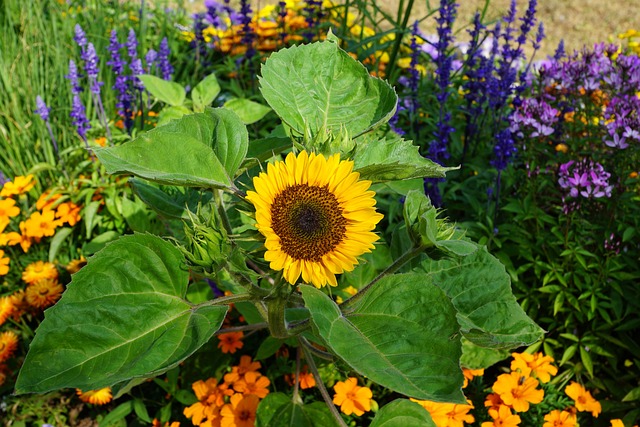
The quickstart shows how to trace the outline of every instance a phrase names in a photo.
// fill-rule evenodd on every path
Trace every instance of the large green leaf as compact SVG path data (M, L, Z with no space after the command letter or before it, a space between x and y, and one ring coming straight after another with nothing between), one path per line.
M227 311L227 306L195 306L185 300L189 277L180 250L155 235L136 234L123 237L106 247L89 260L88 265L74 275L72 281L57 304L45 312L45 318L38 329L16 383L16 393L43 392L63 388L95 389L116 384L133 378L157 375L177 365L206 343L219 328Z
M314 402L308 405L293 402L288 396L283 393L270 393L259 404L256 416L256 427L333 427L338 425L325 403L320 402Z
M161 101L173 106L181 106L184 102L186 95L185 87L175 82L167 81L152 75L138 75L137 78L141 80L147 91L153 96Z
M530 345L542 336L543 330L528 317L517 302L512 293L509 276L506 272L504 266L483 247L471 254L464 257L454 257L435 261L430 259L423 262L420 266L427 272L430 279L425 281L441 287L451 299L458 313L457 317L463 334L467 339L478 346L499 349L510 349L525 345Z
M131 178L129 181L138 197L149 206L164 217L176 219L189 219L188 211L192 212L196 212L198 205L208 203L212 198L211 192L206 192L191 188L186 187L166 186L154 184L137 178Z
M397 97L392 87L386 82L371 76L363 65L351 57L334 42L325 41L304 45L295 46L273 53L262 67L260 81L260 89L265 99L282 120L297 134L302 135L307 131L315 136L320 130L331 131L338 131L344 128L354 137L363 133L390 118L395 110Z
M233 113L222 109L207 109L205 113L197 113L185 116L142 134L133 141L114 147L96 148L95 152L109 173L129 173L162 184L202 187L224 188L229 186L233 175L244 158L248 144L248 138L245 127Z
M213 73L206 77L195 86L191 94L194 106L194 110L199 112L204 111L205 107L209 106L219 94L221 89L216 77Z
M436 427L428 411L416 403L406 399L396 399L381 408L370 425L370 427Z
M240 118L244 124L252 124L262 119L267 114L272 111L270 107L261 104L244 98L232 98L224 103L224 108L234 111Z
M309 310L316 330L334 352L350 365L357 372L390 389L412 397L437 401L465 402L461 389L463 379L460 367L461 345L455 310L448 297L437 287L429 283L425 274L399 274L384 277L344 314L336 304L324 293L310 286L301 286L302 295Z
M444 178L446 172L457 168L444 167L420 155L418 147L400 137L387 139L385 138L379 139L372 136L371 138L363 138L358 142L354 156L354 170L360 173L361 178L377 182L381 182L425 177L438 178Z

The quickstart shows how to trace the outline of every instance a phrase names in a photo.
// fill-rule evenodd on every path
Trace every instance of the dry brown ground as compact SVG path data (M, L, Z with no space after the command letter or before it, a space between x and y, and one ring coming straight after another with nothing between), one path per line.
M553 53L560 40L564 39L567 50L578 49L585 45L590 46L599 41L617 40L616 35L629 29L640 29L640 0L538 0L538 17L544 24L547 36L542 45L540 58ZM486 0L456 0L460 5L456 28L461 31L469 22L475 11L484 6ZM412 19L418 19L424 17L430 9L438 8L439 0L415 0ZM490 0L487 16L489 20L500 16L508 9L511 0ZM395 14L399 0L377 0L377 4ZM433 18L427 18L421 28L427 32L433 32L435 25ZM523 14L527 7L529 0L517 0L519 16ZM254 7L278 2L277 0L253 0ZM203 4L202 0L187 0L192 8L197 9ZM466 34L462 33L459 38L466 41ZM338 4L342 0L335 0Z

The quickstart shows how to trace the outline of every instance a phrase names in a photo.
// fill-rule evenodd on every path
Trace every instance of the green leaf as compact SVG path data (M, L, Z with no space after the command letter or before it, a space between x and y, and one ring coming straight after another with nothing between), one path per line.
M406 399L397 399L382 407L376 415L373 421L371 422L370 427L436 427L428 411L417 403L411 401Z
M51 240L50 245L48 259L49 262L54 262L61 245L68 236L73 232L73 228L68 227L64 227L57 230L55 234Z
M166 124L174 120L180 119L184 116L192 113L191 110L183 106L167 106L161 110L158 116L158 120L157 125L158 127Z
M215 141L214 150L218 158L224 166L227 172L228 176L233 177L244 160L248 150L249 141L248 134L246 127L238 116L233 111L223 108L207 110L212 114L215 126Z
M636 387L630 391L623 397L622 402L626 402L640 400L640 387Z
M215 74L211 73L195 86L191 94L195 111L200 112L204 111L205 107L209 106L219 94L221 89Z
M229 126L224 118L228 117L228 112L222 113L217 110L210 109L203 113L198 113L186 116L142 134L132 141L119 146L93 149L110 174L129 173L162 184L202 187L223 188L230 186L230 175L225 167L236 163L238 158L244 156L242 146L237 147L240 152L236 153L228 145L231 141L235 142L243 139L243 135L231 136L225 134L236 131ZM228 156L224 165L215 154L221 151ZM217 137L224 137L219 148L217 142ZM232 163L228 157L233 158Z
M97 252L106 246L106 244L118 239L121 235L120 233L114 230L109 230L103 233L102 233L83 245L82 252L87 255L93 254Z
M429 280L424 281L439 286L450 297L457 311L457 318L464 336L478 346L499 349L509 349L532 344L542 337L543 330L528 317L517 302L511 291L510 278L500 261L488 253L486 248L480 248L474 253L464 257L454 257L435 261L430 259L423 262L422 267L428 274Z
M99 427L107 427L123 419L133 411L133 405L132 401L128 401L121 404L114 409L109 412L99 423Z
M315 136L321 129L328 132L339 131L344 127L349 134L355 137L388 120L394 113L397 101L397 97L393 88L386 82L371 76L364 66L350 56L334 42L326 41L282 49L272 54L261 69L260 90L266 101L281 119L298 135L304 135L308 132Z
M292 402L290 398L283 393L270 393L259 403L256 415L256 427L334 427L338 425L325 404L321 402L315 402L308 405Z
M138 75L137 77L141 80L144 85L146 90L154 97L163 102L172 106L182 106L186 97L186 92L184 87L176 82L168 81L152 75Z
M240 118L244 124L251 124L260 120L273 109L269 107L261 104L244 98L233 98L224 103L224 107L235 112Z
M462 350L463 352L461 360L462 366L469 369L485 369L509 357L511 353L507 350L479 347L468 340L463 338L462 341Z
M589 353L585 348L584 346L580 345L579 348L581 360L587 371L591 379L592 378L594 377L593 368L593 362L591 357Z
M212 193L186 187L166 186L154 184L137 178L132 178L128 181L132 186L135 193L138 197L150 207L164 217L178 219L188 219L187 210L195 213L199 203L206 204L212 199Z
M459 168L443 167L419 154L418 147L400 137L394 137L389 139L385 138L379 139L363 138L358 142L354 156L354 170L360 173L361 178L376 182L380 182L427 177L436 178L444 178L447 171Z
M227 310L227 306L194 306L184 299L190 279L181 252L171 244L156 236L136 234L122 237L91 258L86 266L73 276L72 281L58 303L46 311L44 320L38 328L16 383L16 393L43 392L63 388L95 389L113 385L134 378L158 375L176 366L209 340L221 325Z
M465 402L461 389L463 379L459 363L461 352L460 336L453 306L443 291L436 286L429 284L426 275L417 273L387 276L379 281L343 314L338 307L327 295L311 286L301 286L301 291L317 331L333 351L359 373L392 390L415 398L439 401Z

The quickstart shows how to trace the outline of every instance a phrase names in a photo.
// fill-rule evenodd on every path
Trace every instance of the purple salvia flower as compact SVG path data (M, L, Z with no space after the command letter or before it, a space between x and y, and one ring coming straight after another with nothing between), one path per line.
M545 37L544 26L542 22L540 22L538 26L538 30L536 34L535 40L533 44L533 46L534 50L538 50L541 46L541 42Z
M495 167L499 171L504 171L517 151L511 132L508 128L506 128L497 133L495 137L494 153L494 157L491 161L491 165Z
M87 44L86 34L82 28L79 24L76 24L74 30L74 36L73 38L76 43L84 50Z
M158 56L157 52L153 49L149 49L146 55L145 56L146 72L147 74L151 74L154 66L156 62Z
M111 67L113 72L117 75L123 74L126 63L120 56L120 49L122 48L122 44L118 42L117 33L115 29L111 31L110 37L110 41L108 49L110 53L110 58L106 63Z
M35 113L39 115L45 122L47 129L55 151L56 155L58 155L58 146L52 130L51 125L49 121L49 116L50 110L46 104L43 100L39 94L36 98L36 108Z
M144 90L144 85L141 81L137 76L145 73L143 68L141 59L134 59L130 64L130 68L132 75L132 82L134 88L140 91Z
M2 186L6 183L11 181L7 178L6 177L2 171L0 171L0 187Z
M79 82L80 75L79 77L77 66L74 60L69 60L69 74L64 77L70 81L71 87L71 91L73 95L78 94L82 92L82 88Z
M88 43L85 58L85 64L84 69L90 81L90 89L94 94L99 95L100 93L100 87L104 84L98 80L98 76L99 72L98 66L99 60L93 44L94 43Z
M524 16L520 19L522 22L520 29L520 34L517 41L519 45L524 45L526 42L527 36L535 24L536 20L536 16L537 0L530 0L527 11L526 11Z
M86 116L86 111L84 106L81 100L79 95L75 94L73 98L72 107L70 114L70 116L72 119L72 123L76 128L78 133L85 142L87 141L86 136L87 131L91 128L89 121Z
M420 72L417 67L418 66L420 51L421 50L418 46L417 41L419 31L418 28L418 21L416 20L412 27L412 34L410 47L411 51L411 58L409 70L408 88L410 92L409 103L409 110L411 114L415 113L419 107L418 96L418 90L420 79Z
M170 52L168 42L166 37L164 37L161 42L159 47L157 59L157 66L161 73L163 80L171 80L172 74L174 70L169 60Z
M128 56L132 59L136 58L137 56L137 48L138 44L136 34L134 30L130 28L128 35L126 45Z
M243 35L241 40L241 44L249 47L245 53L245 59L251 59L255 55L254 42L256 35L254 30L251 25L252 19L252 11L250 3L248 0L241 0L240 3L241 7L240 10L242 29Z
M36 108L35 113L39 115L42 119L42 120L47 121L49 120L49 114L50 110L45 103L39 94L36 98Z

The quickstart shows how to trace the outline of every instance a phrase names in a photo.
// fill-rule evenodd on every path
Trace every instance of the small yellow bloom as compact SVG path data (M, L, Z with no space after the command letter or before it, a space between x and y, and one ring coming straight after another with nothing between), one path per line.
M58 224L67 223L71 226L73 226L79 222L81 218L80 215L80 207L76 205L72 202L65 202L58 205L56 210L55 217L58 218Z
M24 194L30 190L35 186L35 182L34 175L30 175L24 176L16 176L13 181L6 182L0 192L0 197L10 197L16 195Z
M55 234L55 230L59 224L59 222L55 220L55 213L51 210L45 210L41 212L34 212L25 222L26 235L31 238L38 238L52 236Z
M101 389L84 392L80 389L76 389L76 393L83 402L85 402L97 405L103 405L110 402L112 399L111 387L106 387Z
M9 257L5 257L5 252L2 250L0 250L0 276L6 275L9 271L9 267L10 259Z
M437 427L441 427L458 426L462 427L463 423L473 423L475 420L474 415L467 413L474 408L470 401L468 405L448 403L436 402L425 400L418 400L411 398L410 400L419 404L428 411L430 415Z
M488 412L491 417L494 421L484 422L482 423L481 427L514 427L518 426L521 421L520 416L512 413L512 409L507 406L503 405L496 408L491 408Z
M0 299L0 326L13 314L14 310L14 306L12 298L9 296L2 296Z
M565 389L566 394L575 401L575 406L578 411L584 411L591 412L594 417L597 417L601 411L601 406L599 402L593 398L590 392L586 390L583 386L573 380Z
M58 278L58 272L54 264L49 262L41 261L37 261L32 263L27 266L22 274L22 280L28 284L32 284L40 280L45 279L52 279L54 280Z
M464 377L464 381L463 388L467 387L469 382L470 381L475 377L484 375L484 369L480 369L472 370L474 369L463 368L462 372Z
M543 400L544 394L543 390L537 388L539 384L538 380L531 377L525 377L521 374L517 372L512 372L508 374L503 374L499 376L493 386L493 391L499 394L504 404L510 406L517 412L527 412L530 404L538 404Z
M511 371L519 371L524 376L532 376L537 378L542 383L546 383L550 381L551 377L557 374L558 368L553 365L552 364L554 360L551 356L546 356L539 352L534 354L524 353L512 353L513 360L511 364Z
M219 425L220 419L220 410L224 404L224 396L218 385L216 378L210 378L205 381L199 380L191 385L198 401L192 405L183 410L184 417L191 418L193 425L201 425L204 421L210 425Z
M372 391L367 387L361 387L357 385L357 378L350 377L345 381L338 381L333 388L335 392L333 399L333 403L339 406L342 412L346 415L356 414L354 415L359 416L371 410Z
M0 218L4 217L7 218L17 217L20 213L20 208L16 204L15 200L11 199L2 199L0 202Z
M252 427L255 425L256 413L260 398L254 395L246 395L236 394L230 397L230 402L223 407L220 412L221 419L220 424L221 427Z
M233 354L239 349L243 347L242 339L244 335L242 331L237 332L233 332L225 333L218 335L219 342L217 347L220 348L223 353L229 353Z
M613 419L612 418L610 427L625 427L623 421L620 419Z
M568 411L553 410L548 414L544 416L544 422L543 427L575 427L576 425L577 419L575 415Z
M569 149L567 145L563 143L560 143L555 146L555 150L558 152L567 153Z
M18 337L13 331L7 331L0 334L0 364L8 360L14 353L18 346Z
M235 381L233 387L236 392L246 395L252 394L262 399L269 393L268 387L270 384L270 380L266 377L255 371L251 371L246 373L242 379Z
M54 304L61 296L64 290L61 284L58 283L56 279L42 279L32 284L28 285L25 292L26 296L26 300L30 306L40 309L46 308Z
M62 195L57 193L55 194L51 194L51 191L44 191L40 196L36 202L36 209L41 211L43 210L47 210L52 208L56 201L62 197Z

